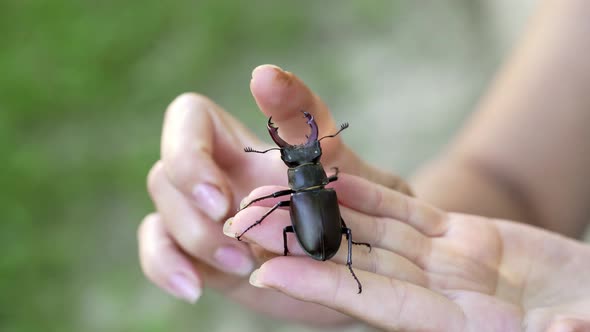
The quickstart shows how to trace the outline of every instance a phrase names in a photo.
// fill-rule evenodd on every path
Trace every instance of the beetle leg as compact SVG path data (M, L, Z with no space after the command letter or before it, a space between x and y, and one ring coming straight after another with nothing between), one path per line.
M373 251L372 250L372 248L371 244L363 242L358 242L352 241L352 244L357 245L361 245L365 246L369 248L369 252Z
M328 178L328 183L335 181L338 179L339 169L338 167L334 167L330 168L335 170L335 174L334 174L329 177Z
M294 233L294 230L292 225L290 226L286 226L283 230L284 249L284 256L286 256L290 253L289 252L287 244L287 232Z
M354 272L352 268L352 245L353 243L352 238L351 231L348 227L343 227L342 229L342 233L346 235L346 238L348 242L348 249L347 262L346 264L350 272L357 283L358 285L358 293L359 295L362 291L362 286L359 280Z
M248 231L252 228L258 225L269 215L279 207L283 207L290 206L290 201L281 201L276 204L259 219L253 224L251 225L239 235L236 235L237 240L241 241L241 237Z
M278 191L269 195L259 197L251 201L245 205L240 207L238 211L238 212L248 207L252 204L259 201L269 198L274 198L283 196L291 194L295 192L295 191L291 189L286 189L288 190L284 190Z
M363 245L368 247L370 252L372 251L372 247L371 244L363 242L359 242L351 241L353 245ZM344 228L348 228L343 219L341 218L342 227Z

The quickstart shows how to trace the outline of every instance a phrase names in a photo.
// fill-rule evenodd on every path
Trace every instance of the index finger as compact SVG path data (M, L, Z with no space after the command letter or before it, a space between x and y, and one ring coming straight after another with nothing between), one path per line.
M333 186L337 192L339 200L342 204L360 212L375 216L395 219L407 223L424 234L430 236L440 236L444 234L448 227L447 217L446 213L426 203L422 202L415 198L403 194L399 192L350 174L341 174L338 181L333 182Z
M303 119L300 111L307 111L313 115L318 126L319 132L319 137L335 134L339 128L326 104L297 76L274 65L261 65L254 69L250 86L253 95L260 109L266 116L271 117L276 126L280 128L280 135L287 143L298 144L305 140L305 134L309 134L309 128ZM344 171L361 176L394 189L411 194L409 187L401 178L364 162L347 146L343 142L343 137L339 135L322 141L322 148L323 152L322 161L325 165L338 166Z

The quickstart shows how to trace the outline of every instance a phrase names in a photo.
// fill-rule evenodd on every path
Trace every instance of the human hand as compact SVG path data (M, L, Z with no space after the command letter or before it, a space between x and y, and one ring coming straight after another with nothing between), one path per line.
M288 240L289 251L296 257L276 257L266 262L251 275L251 284L272 292L286 294L296 299L326 306L384 330L415 331L590 331L590 247L562 236L522 224L469 215L446 213L420 201L354 176L343 174L333 184L342 205L341 211L355 241L372 243L372 252L360 246L353 246L353 267L363 286L363 294L357 294L356 284L345 265L347 252L345 244L331 262L320 262L307 258L291 234ZM267 250L280 254L283 250L282 228L290 224L289 211L278 210L244 235L244 240L263 246ZM232 238L257 220L276 200L265 200L240 212L224 226L224 232ZM275 185L255 189L247 199L252 199L282 189Z
M151 170L148 181L149 191L158 212L145 217L138 231L141 264L146 276L158 286L179 297L192 302L197 300L205 284L251 307L278 317L286 316L284 306L296 308L302 320L316 323L341 321L344 316L322 307L296 301L281 294L270 294L251 287L246 277L254 269L253 250L256 256L261 253L258 248L223 237L221 221L237 210L240 200L254 188L268 184L286 184L286 169L277 153L253 156L244 153L244 147L249 146L262 150L266 146L240 123L207 98L194 94L184 94L177 98L167 109L162 135L161 158ZM333 133L337 127L326 105L296 76L273 66L265 65L255 69L252 76L251 91L259 107L266 116L271 116L286 141L299 142L309 130L299 110L305 110L313 114L322 133ZM377 169L360 160L343 142L339 136L323 143L323 165L338 166L343 170L393 188L408 190L399 178ZM262 301L260 293L267 295Z

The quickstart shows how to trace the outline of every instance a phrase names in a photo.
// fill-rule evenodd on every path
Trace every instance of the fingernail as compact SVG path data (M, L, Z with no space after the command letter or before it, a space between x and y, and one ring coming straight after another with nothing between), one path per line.
M194 187L193 194L194 198L198 207L214 221L220 221L227 213L229 205L227 200L218 188L210 184L200 184Z
M249 202L248 197L244 197L240 202L239 210L240 208L240 210L244 208Z
M253 286L260 288L267 288L266 286L258 282L257 277L259 270L260 269L255 269L250 275L249 279L249 283Z
M291 72L286 71L279 67L274 65L263 65L255 68L252 74L252 79L251 83L257 82L260 84L279 84L285 86L289 86L294 80L294 76Z
M217 250L214 255L215 260L217 261L222 269L227 272L242 276L246 276L251 272L254 267L253 261L247 256L235 247L228 246L226 247L222 247Z
M253 79L256 74L256 73L265 68L269 68L268 67L272 68L277 71L283 72L283 69L275 65L269 64L263 64L265 65L260 65L255 68L252 72L252 77Z
M180 273L176 273L169 278L168 283L168 289L171 294L192 304L194 304L200 297L203 291L198 287L197 287L184 275Z
M235 233L231 233L230 229L233 222L233 217L228 219L227 219L223 227L223 232L226 236L230 237L235 238Z

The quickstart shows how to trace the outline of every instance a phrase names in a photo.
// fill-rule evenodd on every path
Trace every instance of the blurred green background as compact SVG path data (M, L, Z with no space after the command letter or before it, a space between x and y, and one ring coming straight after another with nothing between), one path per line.
M248 89L251 69L260 64L273 63L298 74L331 106L338 121L348 121L353 126L344 139L366 159L406 175L437 152L474 105L528 14L531 1L518 2L502 1L493 2L465 0L415 3L408 1L214 1L79 1L5 0L0 3L0 144L2 151L0 222L0 331L235 331L268 331L307 330L262 318L209 292L193 307L172 299L145 280L138 266L135 231L142 217L153 209L145 190L145 176L159 154L159 135L165 106L179 93L194 90L209 96L259 134L263 134L265 120L256 108Z

